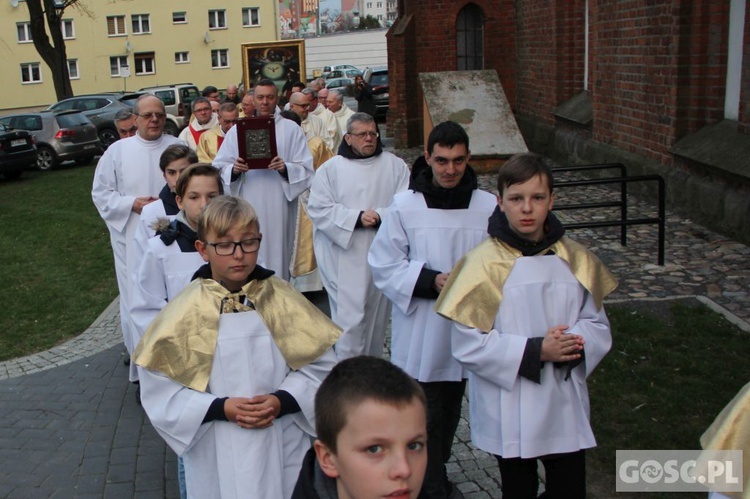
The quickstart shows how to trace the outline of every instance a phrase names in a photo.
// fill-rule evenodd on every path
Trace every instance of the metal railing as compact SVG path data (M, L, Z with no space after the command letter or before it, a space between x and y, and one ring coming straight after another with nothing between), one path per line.
M555 181L555 188L562 188L611 184L619 184L620 188L619 201L598 201L582 203L555 205L554 210L570 210L615 207L620 209L620 220L615 220L571 223L562 225L569 229L609 227L620 227L620 242L623 246L627 246L627 227L633 225L658 224L658 242L657 257L659 265L664 265L665 241L665 181L660 175L650 175L628 176L626 167L620 163L608 163L608 164L569 166L554 168L553 172L575 172L614 169L619 170L620 176L603 178L565 181ZM658 185L658 209L657 217L628 218L627 184L634 182L648 182L655 181Z

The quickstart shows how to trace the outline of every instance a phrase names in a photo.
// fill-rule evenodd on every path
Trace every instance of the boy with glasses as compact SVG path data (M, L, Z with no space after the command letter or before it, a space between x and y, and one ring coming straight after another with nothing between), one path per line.
M194 281L163 309L146 332L134 356L142 378L141 387L143 406L157 431L184 461L188 497L290 497L314 428L314 397L318 386L336 362L331 347L340 334L339 328L287 283L273 276L273 272L256 265L262 238L259 222L252 206L240 198L219 195L204 209L198 221L197 251L207 263L196 272Z

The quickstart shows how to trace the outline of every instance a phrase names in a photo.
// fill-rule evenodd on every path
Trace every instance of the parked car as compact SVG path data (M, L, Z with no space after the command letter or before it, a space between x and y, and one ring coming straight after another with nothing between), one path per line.
M118 111L126 107L130 107L139 94L128 94L120 92L112 92L77 96L62 100L46 109L50 111L78 110L88 117L95 126L104 149L120 138L114 123L114 118Z
M352 65L346 64L340 64L336 65L326 66L323 69L322 76L324 79L328 79L330 74L335 71L344 70L354 70L361 71L357 67ZM342 74L338 77L343 76Z
M180 83L168 85L145 87L138 91L152 94L160 98L164 104L168 117L167 126L165 126L165 132L175 136L185 127L189 124L184 121L191 115L191 104L194 99L201 95L200 91L197 86L191 83ZM174 123L174 128L169 124Z
M344 77L353 79L357 76L362 74L361 70L354 68L356 69L338 69L330 72L327 77L327 80Z
M16 114L0 117L0 123L15 129L28 131L33 135L37 149L36 166L43 171L56 167L62 162L68 160L73 160L79 165L89 165L96 155L101 153L103 148L95 126L81 111L72 110L56 112L48 111Z
M363 79L371 85L376 108L376 117L385 117L389 107L389 83L388 70L387 66L378 66L380 67L366 68L363 74Z
M341 93L346 96L353 96L353 89L354 79L345 77L336 78L330 79L326 81L326 89L337 91Z
M29 132L22 130L13 130L0 122L0 171L6 179L14 179L20 177L24 169L28 166L35 164L37 152L33 137Z

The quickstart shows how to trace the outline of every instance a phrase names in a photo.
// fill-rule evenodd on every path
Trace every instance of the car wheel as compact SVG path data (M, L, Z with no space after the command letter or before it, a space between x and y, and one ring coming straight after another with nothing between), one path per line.
M57 157L55 153L51 148L44 146L39 146L37 153L37 168L41 170L48 170L54 168L58 165L58 161Z
M84 156L76 157L74 160L76 164L76 165L83 166L88 165L93 161L94 157L94 155L86 155L88 156Z
M171 121L168 120L165 125L164 129L164 133L177 137L179 134L179 130L176 124Z
M11 180L19 179L23 172L22 168L17 170L15 170L7 171L3 172L3 175L6 179Z
M119 135L115 129L108 128L104 128L98 132L98 134L103 146L104 151L113 143L119 139Z

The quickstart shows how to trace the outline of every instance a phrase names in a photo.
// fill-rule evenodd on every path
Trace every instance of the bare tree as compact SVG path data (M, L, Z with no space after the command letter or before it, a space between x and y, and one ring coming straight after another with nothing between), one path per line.
M61 21L64 10L78 2L78 0L27 0L26 4L30 15L30 30L34 45L38 53L50 69L56 94L58 100L73 96L72 86L70 82L66 50Z

